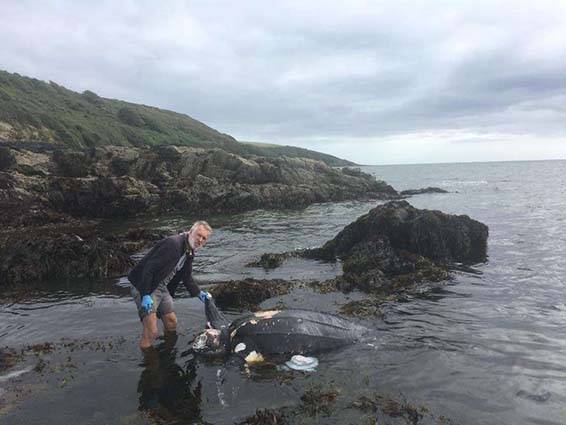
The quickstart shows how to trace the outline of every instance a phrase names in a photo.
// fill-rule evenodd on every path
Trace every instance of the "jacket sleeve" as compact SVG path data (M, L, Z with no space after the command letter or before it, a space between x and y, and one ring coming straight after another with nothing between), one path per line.
M175 247L169 239L166 239L152 251L142 271L141 282L138 288L142 296L151 294L153 283L155 276L158 272L167 266L175 251Z

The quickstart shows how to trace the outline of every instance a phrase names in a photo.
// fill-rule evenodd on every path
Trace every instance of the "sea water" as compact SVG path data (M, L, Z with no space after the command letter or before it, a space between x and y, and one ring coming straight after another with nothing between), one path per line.
M383 306L383 316L356 320L376 331L373 341L317 356L320 363L314 373L282 371L276 367L239 368L214 361L199 361L186 352L190 341L205 323L202 303L183 294L176 302L180 337L173 346L160 339L153 358L143 358L136 347L141 328L124 279L54 282L24 297L4 296L0 309L0 345L16 348L43 342L54 342L58 348L45 356L48 365L34 382L28 372L10 385L29 388L29 394L0 416L0 424L28 424L155 423L199 423L232 424L262 408L297 408L305 391L319 388L336 390L338 395L329 412L299 418L302 423L360 423L374 415L352 407L360 397L385 397L422 407L422 423L441 423L441 416L462 424L566 424L566 307L564 288L566 277L566 161L367 166L362 169L400 190L436 186L450 193L418 195L407 199L414 207L467 215L489 225L488 262L475 266L476 273L458 273L453 281L429 286L424 290ZM319 245L382 201L317 204L301 210L251 212L242 214L207 217L215 229L209 244L196 255L195 274L203 283L248 277L322 281L340 273L340 265L292 259L273 272L243 266L265 252L280 252ZM287 295L263 302L262 307L284 306L336 312L343 303L365 297L363 293L318 293L304 286ZM174 232L198 217L170 216L135 223ZM104 350L93 349L88 341L96 341ZM226 311L229 320L241 312Z

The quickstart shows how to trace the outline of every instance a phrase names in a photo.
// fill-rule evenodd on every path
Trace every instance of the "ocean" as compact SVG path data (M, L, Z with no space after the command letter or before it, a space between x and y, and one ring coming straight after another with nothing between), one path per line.
M16 349L47 342L42 366L31 372L28 359L0 381L0 423L13 425L34 423L55 424L237 423L260 409L277 409L289 413L291 423L357 424L362 423L549 424L566 424L566 302L563 294L566 277L566 161L529 161L521 162L365 166L361 169L401 190L435 186L450 193L417 195L407 199L414 207L467 215L489 226L488 261L474 266L474 273L458 272L452 281L427 286L403 299L383 305L383 316L354 320L375 330L371 341L321 355L316 373L289 372L272 365L244 369L217 361L200 362L187 351L191 339L204 325L202 303L183 294L176 302L180 336L173 347L160 339L158 353L153 361L144 360L136 347L141 328L124 278L95 281L49 282L43 289L16 298L8 294L0 306L0 345ZM292 259L270 272L244 266L266 252L280 252L321 245L345 226L381 202L356 202L317 204L301 210L252 212L210 217L170 216L119 223L113 222L108 226L142 225L174 232L198 218L208 219L215 229L208 245L197 254L194 275L206 285L211 282L249 277L303 281L328 279L340 273L340 265ZM261 307L283 306L336 312L343 303L365 297L363 293L319 293L303 285L289 294L265 301ZM384 415L384 409L360 408L360 400L393 400L405 413ZM305 394L325 394L333 401L316 412L305 408ZM22 398L7 397L14 388L21 390ZM236 318L241 312L226 311L228 318Z

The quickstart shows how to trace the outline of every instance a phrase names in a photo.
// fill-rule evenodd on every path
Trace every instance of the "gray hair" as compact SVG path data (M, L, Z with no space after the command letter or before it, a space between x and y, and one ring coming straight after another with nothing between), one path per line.
M191 231L195 230L200 226L204 227L210 234L212 231L212 229L210 225L206 221L202 220L198 220L192 225L189 231Z

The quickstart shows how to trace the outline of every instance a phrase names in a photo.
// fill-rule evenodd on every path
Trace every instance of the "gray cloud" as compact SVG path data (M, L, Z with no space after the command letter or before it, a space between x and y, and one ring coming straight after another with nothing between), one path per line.
M471 146L475 134L529 135L531 140L548 137L561 138L565 135L566 63L566 7L560 2L501 1L497 2L460 1L390 2L283 2L173 1L158 5L150 1L110 2L63 1L43 3L15 1L4 2L0 68L42 79L55 81L77 91L91 89L106 97L119 98L183 112L241 140L299 144L350 157L354 143L378 143L394 137L399 143L417 133L444 134L460 131Z

